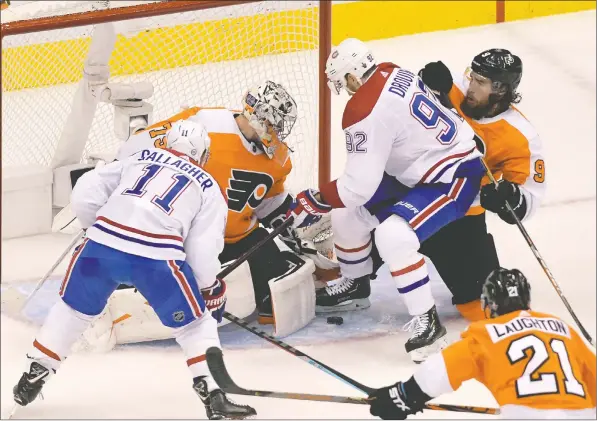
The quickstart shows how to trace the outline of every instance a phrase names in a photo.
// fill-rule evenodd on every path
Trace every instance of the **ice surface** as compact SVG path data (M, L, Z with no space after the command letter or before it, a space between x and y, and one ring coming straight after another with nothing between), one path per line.
M544 207L525 225L570 303L594 338L596 330L595 196L595 11L518 22L411 36L369 43L379 60L392 61L416 71L428 61L442 60L455 69L466 67L473 55L486 48L506 47L522 57L525 71L520 88L524 96L520 108L536 126L544 142L549 190ZM107 354L84 353L71 356L44 391L45 400L36 402L18 413L16 418L204 418L204 410L191 388L191 382L182 353L170 340L157 343L122 346ZM408 335L400 329L408 317L387 274L384 267L373 284L372 308L356 313L344 314L343 326L327 325L324 316L285 340L308 354L365 384L375 387L406 379L415 368L404 352L403 344ZM230 325L222 328L222 341L229 370L239 384L247 388L359 396L363 395L335 379L240 329ZM54 278L25 311L33 323L27 324L1 315L0 404L3 414L12 403L11 390L23 370L24 356L35 334L36 322L40 322L55 296L58 278ZM497 218L489 217L489 228L495 238L502 266L520 268L532 282L533 308L555 314L572 323L571 318L516 227L506 225ZM2 246L2 281L34 280L43 274L70 241L69 236L55 236L13 240ZM254 406L260 418L316 418L357 419L370 418L367 408L361 406L233 396L236 401ZM441 397L440 402L468 405L495 405L494 400L483 386L471 380L453 395ZM451 305L448 290L436 281L433 288L441 315L453 340L465 325ZM344 161L343 137L339 128L342 99L334 98L334 156L333 175L340 174ZM419 418L465 418L461 413L425 411ZM23 290L32 288L33 283L22 283Z

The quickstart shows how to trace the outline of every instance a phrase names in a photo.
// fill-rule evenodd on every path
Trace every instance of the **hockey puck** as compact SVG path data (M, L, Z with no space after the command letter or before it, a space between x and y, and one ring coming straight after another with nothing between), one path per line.
M329 324L342 325L344 321L342 317L338 316L332 316L327 318L327 323Z

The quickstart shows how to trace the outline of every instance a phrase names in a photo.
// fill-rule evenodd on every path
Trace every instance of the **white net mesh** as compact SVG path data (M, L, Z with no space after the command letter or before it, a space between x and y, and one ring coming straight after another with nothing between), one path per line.
M116 22L117 41L110 62L111 82L127 82L150 81L154 87L154 94L148 101L154 105L153 121L158 121L178 112L181 106L222 106L238 110L241 96L249 87L268 79L284 85L297 101L299 117L287 143L296 151L293 156L294 170L289 180L289 187L294 191L317 183L317 152L319 15L318 2L296 1L264 1L245 4ZM2 167L18 167L26 165L50 165L70 110L94 31L93 25L4 37L2 43ZM81 142L86 142L82 161L90 151L112 150L118 146L113 130L113 107L107 104L99 104L89 135L82 134ZM106 7L108 2L69 2L67 13Z

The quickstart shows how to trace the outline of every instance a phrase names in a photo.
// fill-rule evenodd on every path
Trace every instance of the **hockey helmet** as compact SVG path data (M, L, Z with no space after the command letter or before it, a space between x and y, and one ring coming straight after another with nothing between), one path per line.
M530 292L531 288L525 276L517 269L508 270L504 268L498 268L490 273L483 285L481 300L483 310L489 309L491 319L507 313L519 310L528 310L530 307Z
M471 65L471 70L476 73L491 80L498 90L504 85L508 91L515 92L521 80L523 68L521 59L517 56L513 54L508 50L504 49L493 48L482 52L473 58Z
M328 87L334 94L339 95L342 90L347 88L346 74L352 74L360 79L372 68L376 65L375 59L370 49L360 40L353 38L348 38L343 41L335 48L332 51L326 62L326 73L328 80Z
M204 125L196 121L186 120L180 120L173 123L171 128L167 135L167 148L183 154L203 167L209 158L209 150L211 142L210 138Z

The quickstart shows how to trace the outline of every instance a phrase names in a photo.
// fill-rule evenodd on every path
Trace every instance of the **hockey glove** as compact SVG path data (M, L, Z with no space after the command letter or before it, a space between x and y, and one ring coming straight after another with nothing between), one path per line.
M207 288L201 289L201 292L205 302L206 306L210 311L212 316L218 323L222 321L224 310L225 312L225 305L227 300L226 293L226 283L222 279L217 279L212 286Z
M419 71L418 75L430 89L443 94L449 94L453 84L453 79L450 71L442 61L428 63L424 68Z
M369 397L371 407L369 411L373 416L378 417L384 420L405 420L408 415L412 415L423 410L425 403L423 398L417 401L410 399L406 392L406 383L399 382L397 383L380 389L376 389ZM410 382L416 382L411 378ZM418 385L415 386L419 390Z
M493 184L486 185L481 188L480 201L481 206L487 210L495 213L508 224L516 224L515 219L507 209L505 203L508 202L516 215L520 219L524 218L527 210L526 200L518 185L502 179L498 183L497 189Z
M287 218L291 217L295 218L292 224L293 228L303 228L313 224L319 221L321 217L332 210L331 206L323 202L316 199L317 190L312 189L308 189L299 193L291 204L286 215Z

